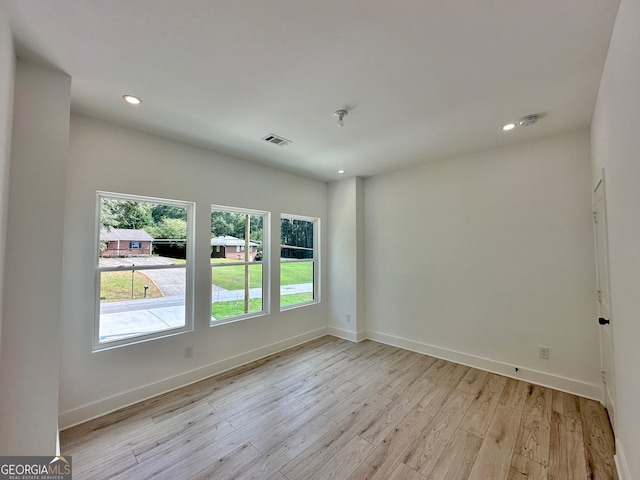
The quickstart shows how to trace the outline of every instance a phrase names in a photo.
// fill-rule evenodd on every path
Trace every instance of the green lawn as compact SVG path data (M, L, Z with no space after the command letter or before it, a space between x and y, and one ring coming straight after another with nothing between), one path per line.
M301 293L284 295L280 297L280 306L282 307L296 304L306 302L313 301L313 292L308 292L306 293Z
M212 267L212 283L227 290L239 290L244 288L244 279L245 265L232 265L224 266ZM281 278L280 285L290 285L306 283L313 283L313 262L296 262L292 263L282 263L280 266ZM259 264L253 264L249 266L250 278L250 288L260 288L262 285L262 266ZM225 259L212 259L213 262L220 263L231 263L235 260Z
M212 316L219 320L244 314L244 300L239 301L217 302L212 304ZM262 310L262 299L258 298L250 299L249 304L249 313L258 312Z
M313 262L287 262L280 264L280 269L281 285L289 285L309 283L313 283Z
M220 320L244 314L244 300L239 301L219 302L212 304L212 315L215 319ZM285 295L280 298L281 307L306 302L313 300L313 295L310 293L304 293ZM257 298L258 299L250 299L249 304L249 313L258 312L262 309L262 300Z
M106 302L144 298L144 285L148 286L146 298L157 298L163 296L161 292L147 276L137 271L133 274L133 296L132 298L131 271L104 272L101 274L100 291L101 301ZM231 265L222 267L212 267L212 283L227 290L243 290L245 265ZM281 285L290 285L313 282L313 262L308 262L281 263ZM244 301L217 302L212 304L212 315L217 319L223 319L244 314ZM313 300L311 292L285 295L280 298L281 306L292 305ZM262 288L262 264L253 264L249 266L251 288ZM249 306L249 313L262 311L262 299L250 299ZM229 259L212 259L217 263L234 263ZM170 259L176 263L185 263L184 259Z
M229 265L212 267L212 283L227 290L244 290L245 265ZM313 283L313 262L280 263L281 285L293 285L307 283ZM219 320L245 314L262 311L262 304L261 299L250 299L248 312L244 312L244 301L213 302L212 307L212 316ZM280 307L307 302L313 300L313 294L311 292L283 295L280 299ZM262 265L252 263L249 267L250 277L250 288L262 288ZM226 259L213 259L212 261L218 263L234 263L234 260Z
M242 290L245 286L245 265L233 265L231 266L212 267L212 283L227 290ZM249 266L250 288L262 288L262 264L254 264Z
M101 272L100 293L101 301L106 302L119 301L145 298L144 291L144 285L148 286L146 298L157 298L163 296L161 292L151 280L145 275L137 271L134 272L133 281L133 297L132 294L132 271L118 271L114 272Z

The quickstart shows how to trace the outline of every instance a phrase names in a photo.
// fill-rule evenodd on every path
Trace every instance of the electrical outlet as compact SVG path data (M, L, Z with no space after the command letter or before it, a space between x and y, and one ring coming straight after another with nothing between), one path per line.
M347 314L346 317L346 321L347 323L351 323L351 314Z
M549 347L539 346L539 357L542 359L549 360L550 356L550 351Z
M184 352L184 357L187 358L191 358L193 355L193 346L186 346Z

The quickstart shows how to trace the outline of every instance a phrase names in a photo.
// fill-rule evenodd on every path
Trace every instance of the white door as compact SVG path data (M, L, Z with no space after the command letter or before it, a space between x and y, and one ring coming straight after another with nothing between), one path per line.
M608 253L604 182L604 175L594 192L594 214L596 245L598 297L600 333L602 377L604 388L605 405L608 411L612 425L615 429L615 388L614 383L613 340L611 320Z

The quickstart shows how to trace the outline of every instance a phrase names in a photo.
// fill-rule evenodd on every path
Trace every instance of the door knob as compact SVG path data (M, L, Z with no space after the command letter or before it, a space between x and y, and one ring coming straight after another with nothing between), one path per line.
M605 325L610 324L610 320L600 317L598 320L600 325Z

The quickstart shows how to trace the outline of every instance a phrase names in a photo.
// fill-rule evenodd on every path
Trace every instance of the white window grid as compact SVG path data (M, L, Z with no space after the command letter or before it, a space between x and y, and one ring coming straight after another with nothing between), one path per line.
M118 193L103 191L97 191L96 199L96 234L94 243L96 250L94 255L95 263L95 307L93 333L92 351L96 352L180 334L194 331L194 302L193 298L194 282L194 242L195 234L194 227L195 203L191 202L153 197ZM123 339L104 342L100 342L99 334L100 320L100 287L101 273L113 271L133 271L156 270L162 269L185 269L185 323L184 327L178 327L151 333L128 337ZM102 199L109 199L185 207L187 214L186 264L152 265L135 265L135 261L129 266L104 267L99 266L100 251L101 209Z

